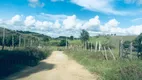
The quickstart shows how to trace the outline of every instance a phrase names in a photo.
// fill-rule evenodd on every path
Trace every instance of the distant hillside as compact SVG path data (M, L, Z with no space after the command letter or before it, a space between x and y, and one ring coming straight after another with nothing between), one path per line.
M16 31L8 29L5 29L5 38L6 36L5 41L6 46L11 46L12 44L12 37L14 37L14 44L17 45L19 44L19 37L21 37L21 43L24 44L24 39L27 44L28 45L29 45L31 40L34 42L40 42L38 41L43 42L45 42L50 40L52 38L49 36L45 35L33 32L27 31ZM0 45L2 45L2 40L3 32L3 28L0 27Z
M46 37L51 38L51 37L46 35L33 32L27 31L17 31L19 30L14 31L9 29L5 29L6 35L10 35L14 34L19 35L28 36L40 38L45 38ZM4 29L0 27L0 36L2 36L3 30Z

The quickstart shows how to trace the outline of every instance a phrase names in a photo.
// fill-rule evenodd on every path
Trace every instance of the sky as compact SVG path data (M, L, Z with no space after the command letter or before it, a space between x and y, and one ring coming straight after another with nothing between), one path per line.
M14 30L19 30L36 32L54 37L63 36L70 36L72 35L77 37L80 35L80 31L83 29L87 30L90 34L92 36L94 36L100 34L107 34L128 35L139 35L142 31L142 0L1 0L0 3L0 27L5 27Z

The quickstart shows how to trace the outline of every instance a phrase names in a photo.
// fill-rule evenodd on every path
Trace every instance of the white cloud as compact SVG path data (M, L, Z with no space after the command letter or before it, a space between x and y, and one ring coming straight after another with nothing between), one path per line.
M122 35L140 35L138 34L142 33L142 25L131 26L127 28L120 28L119 26L120 22L119 22L115 19L113 19L109 21L104 25L101 25L100 28L100 32L110 33L114 33Z
M55 35L55 36L59 35L61 36L66 35L70 36L71 35L75 35L75 36L79 35L81 29L86 29L92 36L97 34L106 33L108 34L109 32L110 34L113 33L127 35L137 35L141 33L142 31L142 23L141 25L137 25L131 26L127 28L122 28L119 26L120 22L115 19L112 19L107 22L103 24L102 25L100 18L99 20L99 16L96 16L90 19L86 20L82 20L77 18L76 15L68 16L62 20L56 20L52 21L46 20L40 20L35 16L27 16L23 18L22 20L20 15L15 15L15 16L10 19L11 20L6 20L0 19L0 25L4 25L11 29L22 30L27 30L41 33L48 34L52 36ZM12 22L15 24L10 24L8 23ZM18 22L18 26L17 24Z
M25 26L30 26L34 25L35 21L36 21L34 17L32 16L27 16L24 22Z
M84 7L84 8L92 11L96 11L105 13L110 14L108 13L112 14L121 15L125 15L128 13L123 11L118 11L114 9L112 4L110 4L114 2L114 0L71 0L71 2L80 6Z
M100 25L100 23L99 16L94 16L96 17L92 18L88 21L82 26L82 29L86 29L90 28L94 27L93 28L101 26Z
M42 31L46 30L44 31L48 30L48 28L53 26L53 23L51 22L45 21L41 22L43 21L36 21L35 24L35 28L38 30L42 30Z
M136 4L141 5L142 4L142 0L124 0L125 3L130 4Z
M0 25L3 21L2 18L1 20L0 18Z
M142 18L136 18L130 21L134 22L137 22L142 20Z
M21 15L16 15L13 17L11 17L13 18L9 21L13 24L17 22L20 22L21 20Z
M41 31L46 30L48 30L48 28L52 28L53 27L53 23L49 21L44 21L36 20L35 17L31 16L27 16L24 22L24 25L28 28L36 29L39 30L43 30ZM58 27L59 23L58 25L58 22L56 22L56 26L54 27Z
M105 26L112 27L116 27L121 23L119 22L115 19L113 19L111 20L105 24Z
M139 35L141 32L142 34L142 25L138 25L136 26L132 26L126 29L126 33L129 34L134 35L132 34Z
M63 1L65 0L50 0L53 2Z
M40 0L29 0L29 2L31 2L35 3L39 1Z
M54 21L58 20L61 21L67 18L68 16L67 15L59 14L48 14L42 13L39 15L37 15L38 17L46 20Z
M112 19L110 20L106 23L105 24L100 26L100 30L101 32L112 33L125 33L122 29L117 26L121 23L119 22L115 19Z
M44 3L39 1L40 0L28 0L29 2L29 6L34 7L32 8L39 7L44 7L45 4Z
M61 26L61 25L58 20L56 20L53 26L55 28L60 28Z
M76 19L76 15L72 15L74 16L69 16L64 20L63 21L63 27L66 29L70 29L75 28L77 23Z

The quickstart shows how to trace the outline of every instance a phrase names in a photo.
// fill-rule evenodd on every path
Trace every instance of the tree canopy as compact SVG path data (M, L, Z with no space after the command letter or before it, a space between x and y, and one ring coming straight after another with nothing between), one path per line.
M83 29L80 34L80 38L82 42L84 42L88 40L89 40L89 33L85 30Z

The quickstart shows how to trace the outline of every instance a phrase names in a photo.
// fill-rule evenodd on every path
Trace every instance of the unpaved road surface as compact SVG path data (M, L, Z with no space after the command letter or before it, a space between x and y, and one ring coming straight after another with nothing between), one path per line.
M83 66L79 64L75 61L70 59L68 59L67 55L63 54L63 52L59 51L54 51L51 55L51 56L46 59L42 61L41 62L38 66L34 67L28 68L27 69L23 71L18 73L18 74L13 75L7 79L10 80L97 80L97 76L90 74Z

